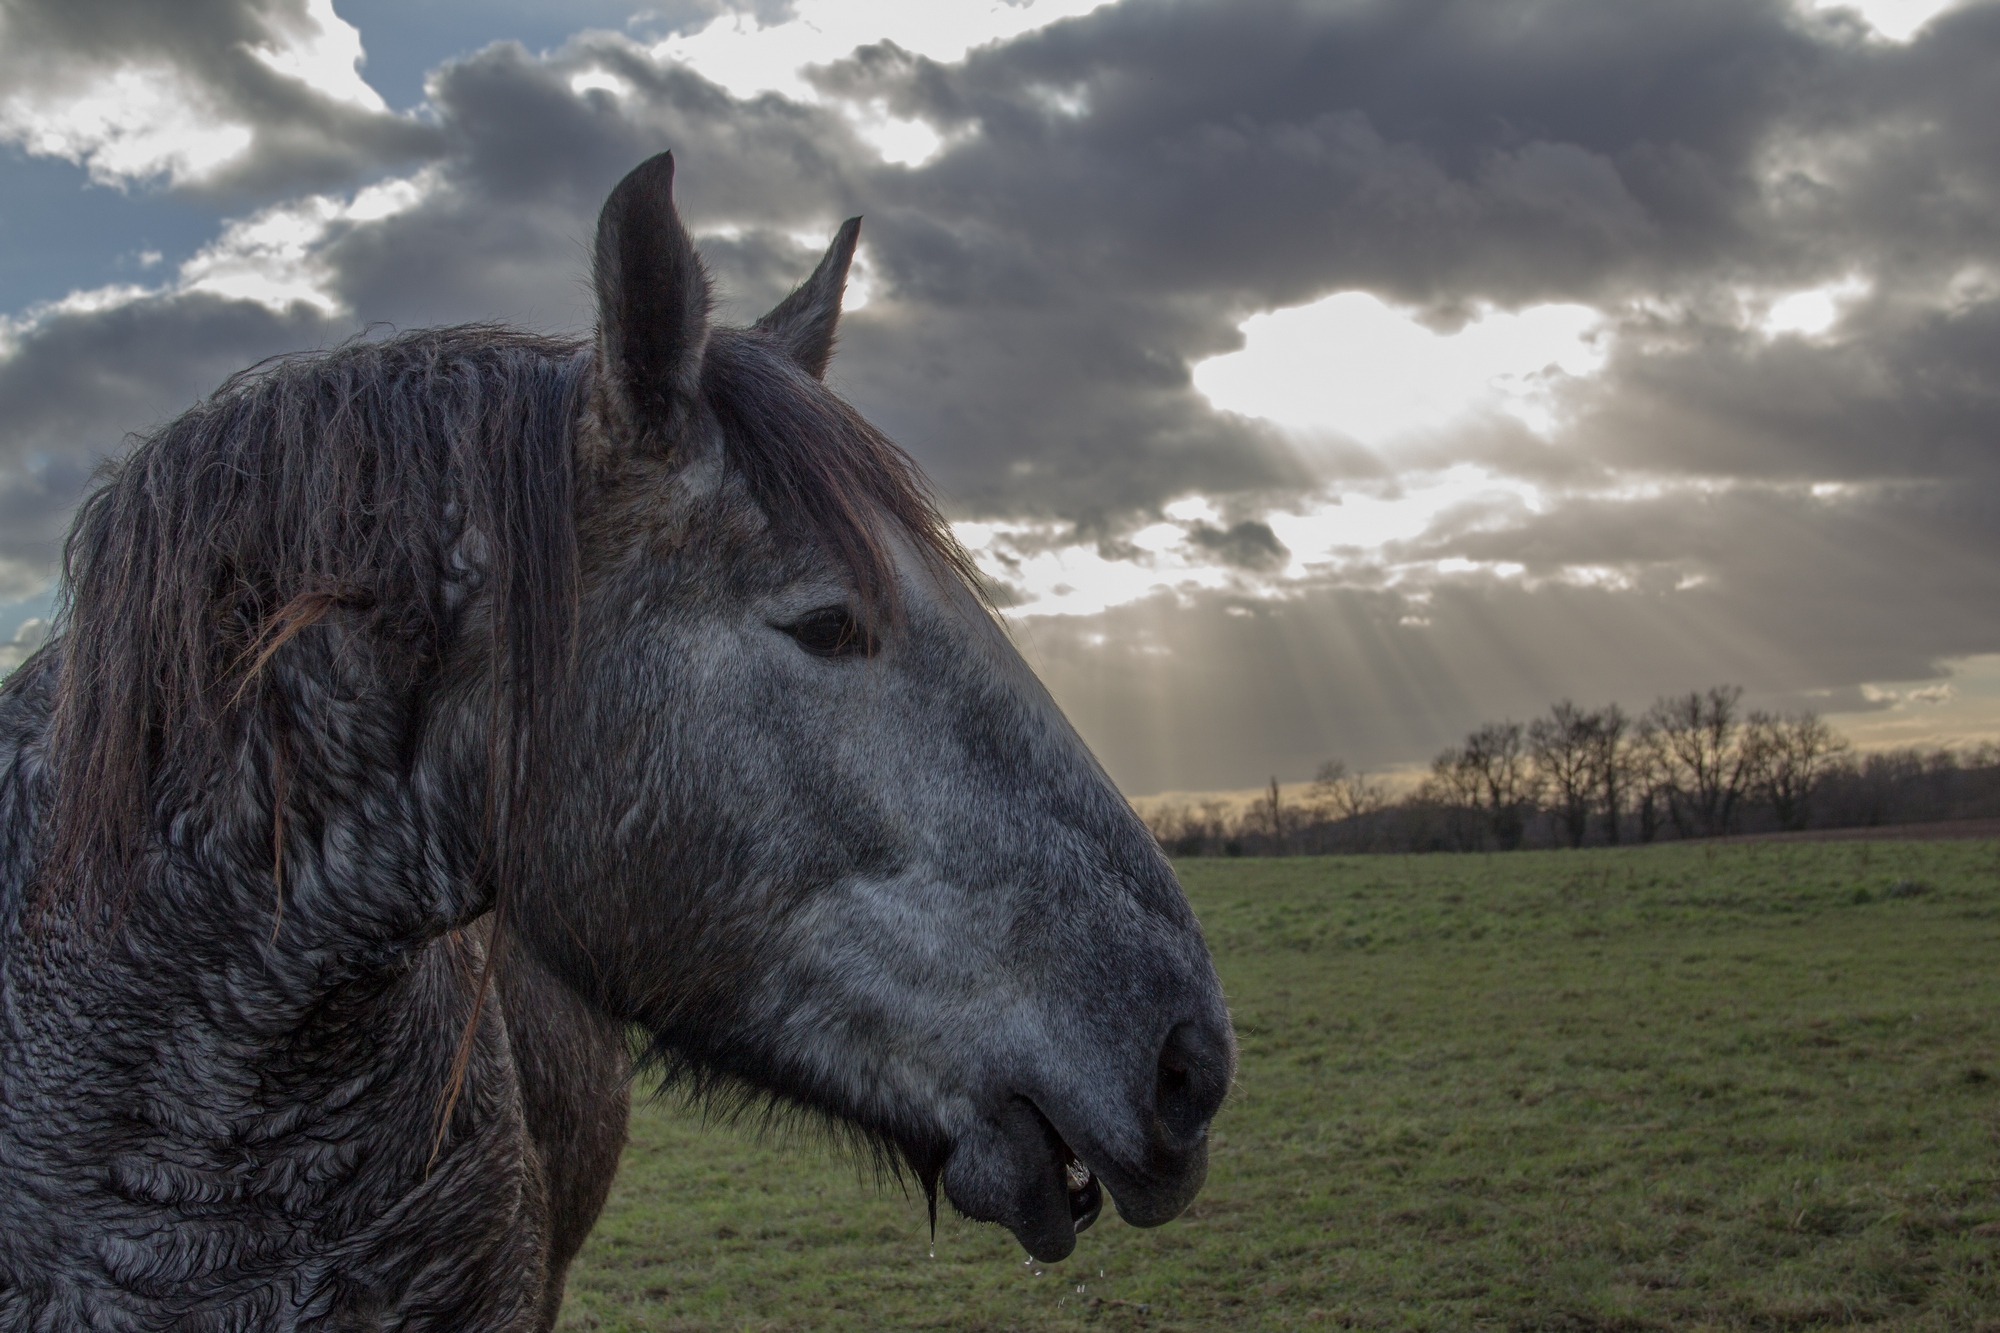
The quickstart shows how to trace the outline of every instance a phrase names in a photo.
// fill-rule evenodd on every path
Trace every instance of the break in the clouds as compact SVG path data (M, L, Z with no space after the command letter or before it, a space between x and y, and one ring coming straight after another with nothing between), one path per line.
M1502 0L791 3L592 9L577 32L499 28L494 7L400 9L324 0L210 0L165 11L140 0L8 0L0 9L0 131L20 168L64 164L75 198L37 211L55 255L61 219L209 208L206 236L177 248L136 235L89 278L31 292L0 318L0 586L32 596L92 460L263 354L328 342L372 325L501 318L557 330L587 325L584 250L596 204L634 161L673 147L682 205L736 319L751 319L805 273L840 217L866 217L835 383L931 470L1027 648L1128 791L1241 785L1335 756L1370 766L1416 761L1482 718L1738 680L1771 706L1920 711L1952 667L2000 652L2000 140L2000 3ZM423 66L421 102L369 81L382 51Z

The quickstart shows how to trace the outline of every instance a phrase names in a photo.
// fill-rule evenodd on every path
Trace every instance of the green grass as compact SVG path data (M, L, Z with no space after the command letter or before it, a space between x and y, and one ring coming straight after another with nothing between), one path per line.
M1439 1329L1573 1330L1874 1328L2000 1332L2000 842L1731 845L1495 855L1182 862L1179 869L1213 947L1242 1043L1239 1083L1217 1121L1210 1183L1187 1218L1144 1232L1106 1215L1062 1265L1029 1265L1004 1231L943 1219L932 1258L921 1203L867 1183L820 1148L702 1126L672 1108L641 1108L611 1203L571 1276L563 1329Z

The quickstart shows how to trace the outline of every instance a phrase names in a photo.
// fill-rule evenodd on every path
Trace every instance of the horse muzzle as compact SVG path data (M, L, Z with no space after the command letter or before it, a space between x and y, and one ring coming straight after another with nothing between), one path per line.
M1030 1255L1043 1262L1059 1261L1074 1251L1076 1235L1097 1220L1107 1186L1122 1219L1142 1228L1164 1224L1183 1213L1205 1182L1208 1158L1208 1125L1226 1093L1234 1067L1234 1043L1226 1027L1214 1031L1204 1024L1182 1023L1170 1032L1159 1054L1150 1095L1131 1099L1123 1114L1107 1114L1098 1098L1069 1099L1047 1093L1009 1095L979 1130L955 1145L942 1173L946 1196L968 1217L1005 1224Z

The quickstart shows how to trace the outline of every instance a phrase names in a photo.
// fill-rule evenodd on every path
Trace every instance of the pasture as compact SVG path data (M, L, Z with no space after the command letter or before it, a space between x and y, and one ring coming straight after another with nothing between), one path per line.
M941 1216L932 1257L923 1205L808 1140L703 1125L673 1106L641 1106L610 1205L571 1275L563 1330L1018 1329L1876 1329L2000 1331L2000 842L1682 845L1575 852L1181 862L1179 869L1214 950L1242 1044L1238 1085L1217 1120L1209 1184L1188 1218L1147 1232L1105 1215L1062 1265L1029 1265L1007 1233Z

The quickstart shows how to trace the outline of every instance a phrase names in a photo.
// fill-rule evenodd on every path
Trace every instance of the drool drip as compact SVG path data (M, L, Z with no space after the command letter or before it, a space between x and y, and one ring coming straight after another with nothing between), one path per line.
M919 1173L927 1204L930 1230L930 1240L931 1250L934 1258L938 1215L938 1198L941 1166L925 1166Z

